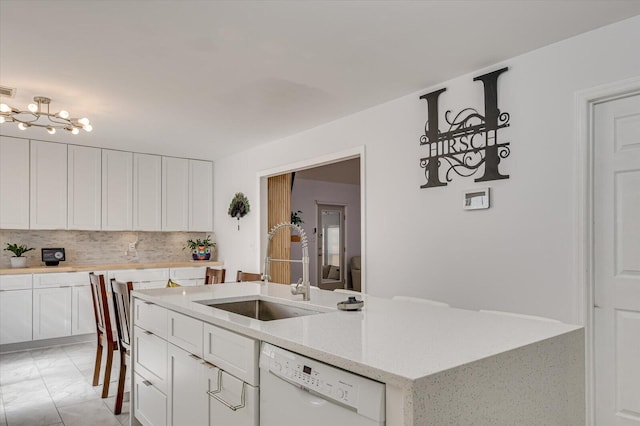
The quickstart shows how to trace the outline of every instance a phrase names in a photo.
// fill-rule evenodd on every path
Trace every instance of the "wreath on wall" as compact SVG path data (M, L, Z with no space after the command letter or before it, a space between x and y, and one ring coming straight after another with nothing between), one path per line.
M250 206L248 198L241 192L235 194L235 195L231 202L228 212L229 216L237 218L238 222L238 231L239 229L239 220L247 214L248 214L250 210Z

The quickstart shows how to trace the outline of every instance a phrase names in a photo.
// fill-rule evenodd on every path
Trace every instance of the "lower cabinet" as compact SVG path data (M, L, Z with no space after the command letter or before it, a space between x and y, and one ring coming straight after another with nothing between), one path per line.
M169 365L169 395L168 408L170 424L175 425L205 426L209 425L208 400L208 385L205 375L208 366L201 358L175 346L170 344L168 353Z
M209 396L209 426L225 426L229 425L240 426L259 426L259 391L257 386L253 386L212 365L207 363L209 367L205 371L205 375L208 387L207 395Z
M134 403L135 405L135 415L137 420L144 426L167 426L167 396L159 390L149 381L145 379L139 374L135 373L133 376L133 391L135 395Z
M72 330L72 335L87 334L95 332L96 330L95 316L93 307L93 303L90 284L85 286L78 286L72 287L72 316L71 320Z
M32 302L31 275L8 276L0 276L0 344L8 344L32 340Z
M71 287L53 287L55 288L33 289L33 339L35 340L69 336L71 335L71 319L72 297Z

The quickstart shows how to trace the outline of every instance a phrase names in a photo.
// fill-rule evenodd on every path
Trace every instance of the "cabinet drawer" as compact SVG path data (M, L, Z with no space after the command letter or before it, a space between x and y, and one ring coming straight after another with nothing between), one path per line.
M32 287L32 274L25 274L23 275L0 275L0 291L11 290L30 290Z
M140 374L148 381L152 383L156 388L165 393L167 388L167 357L168 343L163 339L151 333L136 326L134 329L134 355L135 371Z
M254 386L258 386L258 369L259 341L232 332L209 324L204 324L204 359L242 380Z
M135 394L134 398L135 404L135 416L137 420L145 426L167 426L167 399L166 395L156 388L152 383L145 379L140 375L136 373L133 378L133 385Z
M169 270L165 268L158 268L154 269L137 269L119 270L109 271L109 278L115 278L119 281L146 282L149 281L162 281L166 284L169 277Z
M170 278L178 280L193 279L200 279L204 282L205 275L206 271L206 267L187 267L183 268L170 268Z
M258 426L259 422L258 410L259 404L259 398L258 387L254 387L231 375L211 365L207 365L208 368L206 376L208 381L209 399L210 426L219 425L250 426ZM241 404L243 392L245 406L234 410L228 405L236 407Z
M168 313L166 309L155 304L137 299L135 299L134 306L134 321L135 325L153 333L165 339L167 336L167 323Z
M89 272L68 272L66 273L56 273L34 274L33 279L33 284L34 288L44 288L73 286L90 285ZM95 275L104 275L104 272L96 271ZM108 282L105 282L108 288Z
M169 342L187 351L200 357L203 357L203 322L198 320L169 310L169 317L168 338Z

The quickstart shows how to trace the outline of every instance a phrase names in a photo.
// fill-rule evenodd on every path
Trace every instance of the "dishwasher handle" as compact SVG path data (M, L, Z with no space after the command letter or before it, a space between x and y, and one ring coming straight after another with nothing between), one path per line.
M242 384L241 397L240 404L234 405L228 402L223 399L218 395L222 390L222 376L223 370L219 368L218 373L218 385L216 390L212 391L207 391L207 394L211 397L215 399L233 411L237 411L237 410L245 407L246 382L243 381Z

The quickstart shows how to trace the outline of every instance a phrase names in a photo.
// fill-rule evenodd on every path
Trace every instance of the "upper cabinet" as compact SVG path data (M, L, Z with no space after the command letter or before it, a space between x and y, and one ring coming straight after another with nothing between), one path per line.
M213 163L206 161L181 159L179 158L163 157L162 172L162 226L164 231L188 231L207 232L212 230L212 207Z
M213 214L212 209L213 187L213 167L212 162L195 160L189 160L189 231L200 231L205 232L213 230Z
M133 153L133 229L143 231L162 231L162 157L155 155L141 154Z
M0 229L29 229L29 140L0 136Z
M30 156L30 229L67 229L67 144L36 141L31 140Z
M68 229L85 230L101 230L101 221L101 149L89 147L69 145L68 150Z
M0 136L0 229L38 229L55 230L59 229L119 231L174 231L211 232L213 227L213 162L194 160L73 145Z
M109 150L102 149L102 230L133 230L133 153L129 152Z
M189 160L185 159L168 157L162 157L162 228L166 231L189 231L189 226L188 214L189 210Z

